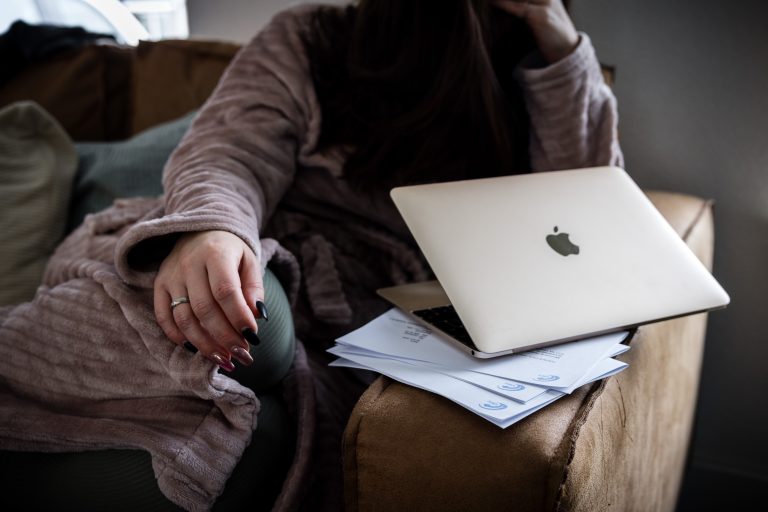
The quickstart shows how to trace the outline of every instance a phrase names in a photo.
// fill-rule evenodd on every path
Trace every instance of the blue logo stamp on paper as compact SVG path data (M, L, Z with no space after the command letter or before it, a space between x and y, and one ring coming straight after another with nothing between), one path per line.
M552 382L558 380L559 380L560 377L556 375L550 374L539 374L535 379L535 380L545 382Z
M507 408L507 405L503 403L490 400L488 400L479 404L480 407L487 410L502 410Z
M519 383L506 382L504 383L499 385L498 388L503 390L510 391L521 391L525 389L525 386Z

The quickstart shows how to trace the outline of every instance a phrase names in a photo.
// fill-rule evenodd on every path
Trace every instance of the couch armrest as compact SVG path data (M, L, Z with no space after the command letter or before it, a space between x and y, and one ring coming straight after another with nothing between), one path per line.
M706 321L705 313L644 326L637 331L630 351L619 357L631 366L617 376L584 387L504 431L436 395L381 377L362 395L349 420L344 438L345 503L347 511L388 510L562 510L633 509L674 510L687 454L698 387ZM704 263L711 267L713 247L713 222L710 202L695 197L652 191L648 196Z

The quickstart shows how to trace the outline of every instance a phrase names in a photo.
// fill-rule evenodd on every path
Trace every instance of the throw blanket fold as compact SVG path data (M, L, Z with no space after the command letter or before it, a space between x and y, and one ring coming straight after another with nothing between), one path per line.
M44 281L33 302L0 309L0 449L39 451L73 451L112 448L139 448L149 451L161 491L173 502L188 510L205 510L212 506L251 438L259 410L259 401L251 390L222 375L212 363L170 342L154 319L151 285L155 272L135 273L131 285L120 275L114 263L124 261L133 245L118 243L128 231L135 245L155 235L150 226L163 212L161 199L120 200L112 208L87 218L86 222L58 247L46 270ZM264 240L263 245L263 265L270 258L282 276L291 276L287 289L296 290L298 280L297 267L292 257L274 241Z

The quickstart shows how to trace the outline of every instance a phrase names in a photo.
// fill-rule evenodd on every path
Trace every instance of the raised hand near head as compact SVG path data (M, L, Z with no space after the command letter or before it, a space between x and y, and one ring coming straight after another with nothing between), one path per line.
M493 5L513 15L524 19L531 29L540 52L547 62L552 63L557 62L572 52L578 44L579 36L561 0L490 0Z

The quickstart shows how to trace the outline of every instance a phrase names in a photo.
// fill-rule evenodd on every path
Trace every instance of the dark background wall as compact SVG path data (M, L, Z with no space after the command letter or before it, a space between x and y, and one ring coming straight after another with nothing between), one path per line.
M768 370L768 336L762 321L768 318L768 3L764 0L715 1L707 0L571 0L576 27L590 34L602 61L617 68L615 91L619 101L621 142L626 156L626 167L642 187L689 193L716 199L716 245L714 274L733 297L731 307L711 314L689 476L683 499L684 503L705 504L716 498L733 499L736 491L752 492L768 482L768 436L763 435L768 424ZM279 0L188 0L192 36L246 41L278 10L302 2Z
M734 478L760 483L768 483L768 438L764 434L768 420L768 370L768 336L763 322L768 316L768 75L768 2L757 0L731 2L691 0L575 0L572 13L577 26L591 35L601 60L617 68L615 89L620 109L620 129L627 169L642 186L684 192L716 199L716 242L714 274L733 297L727 310L711 313L706 347L691 465L695 477L703 481L719 474L722 483Z

